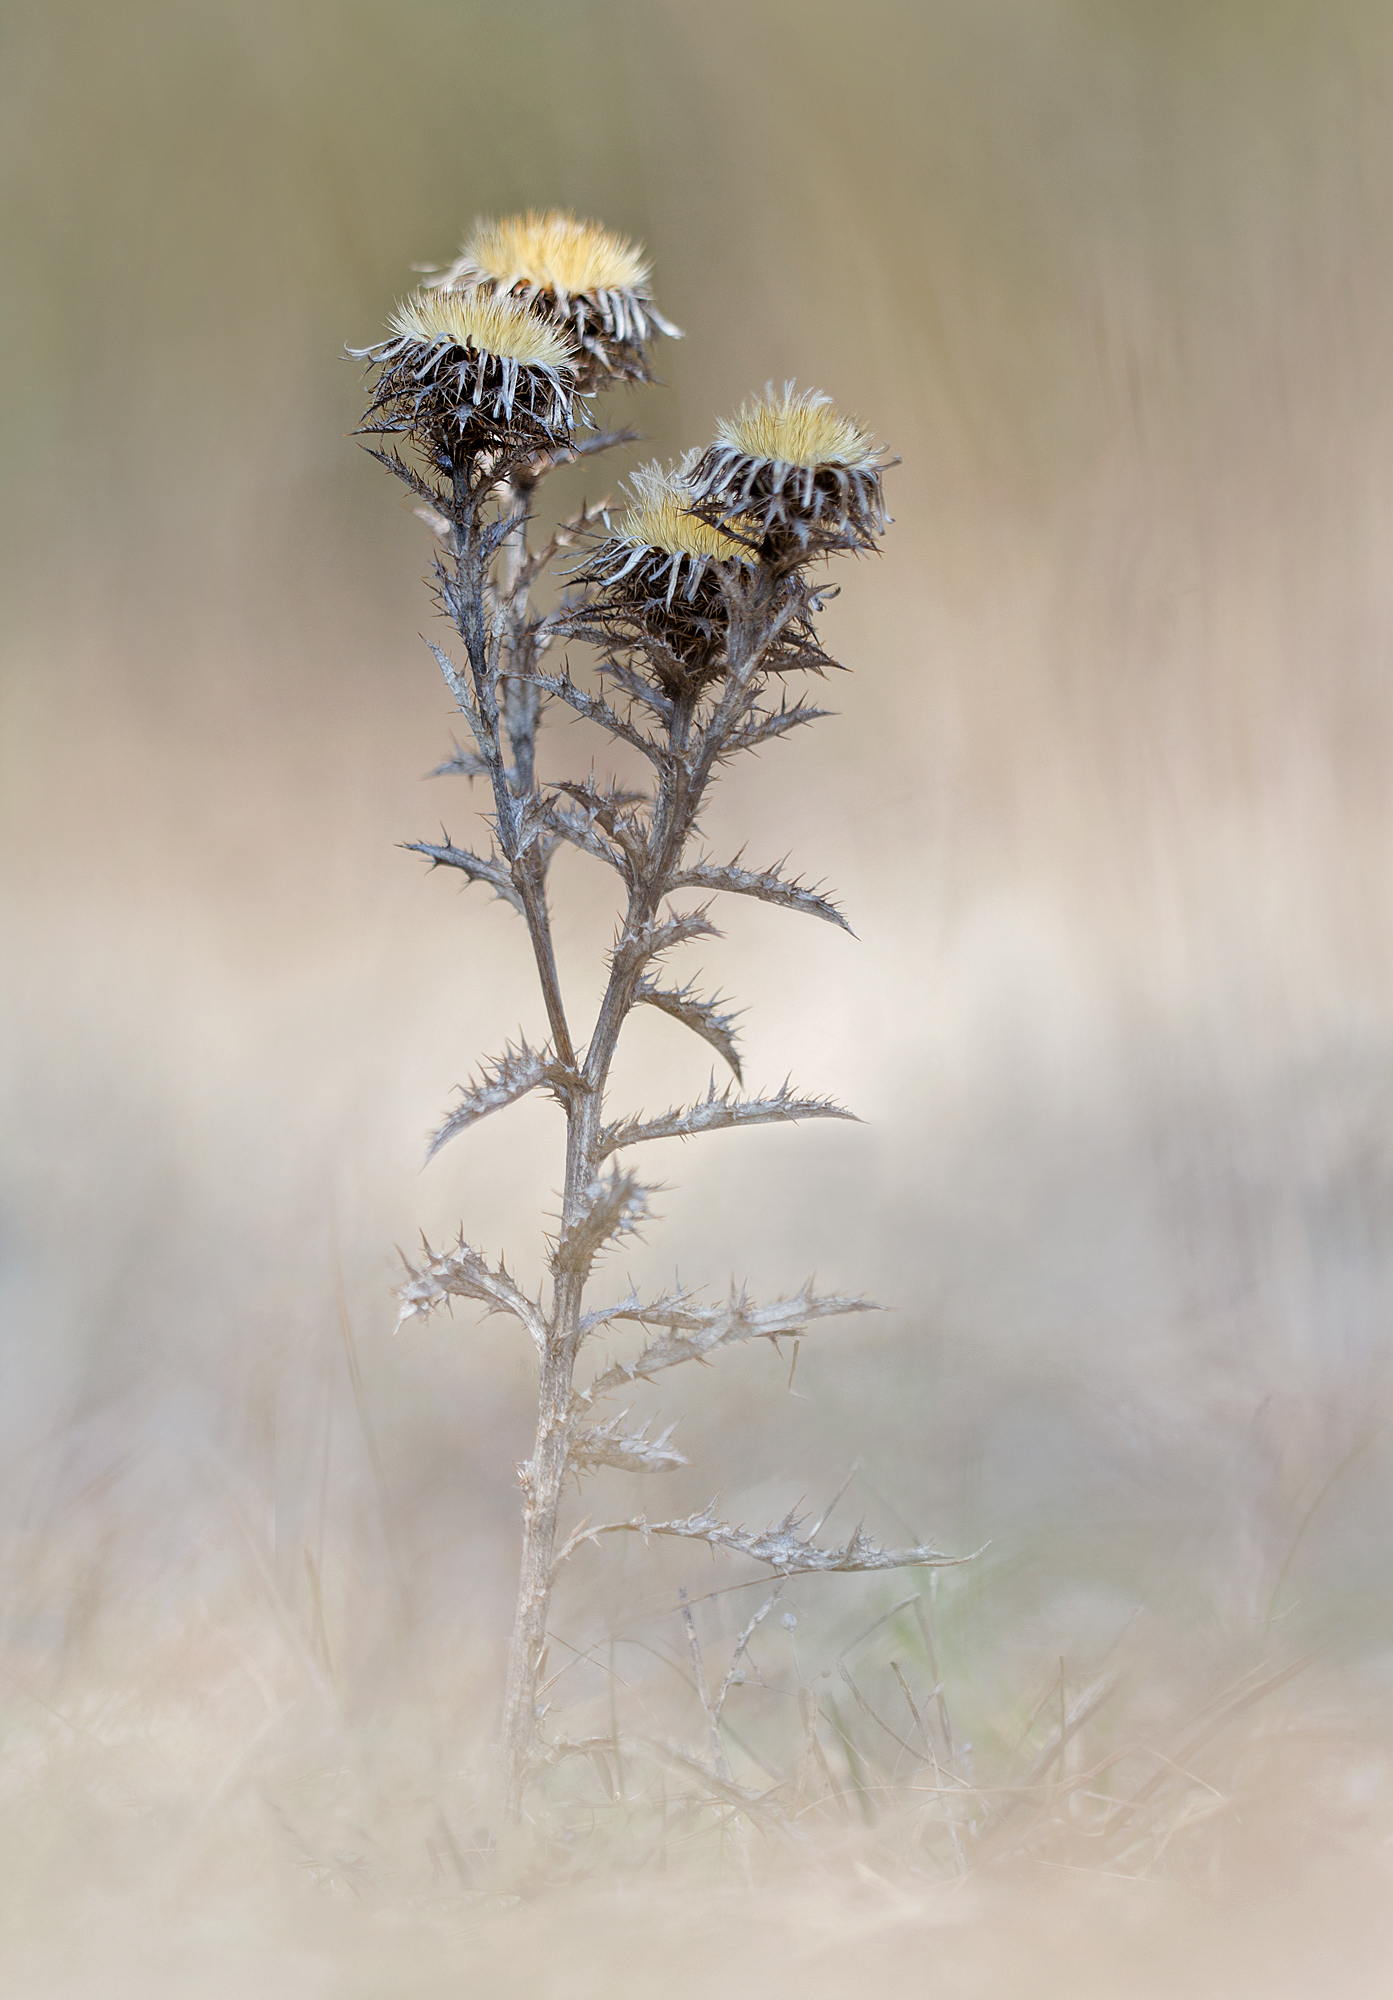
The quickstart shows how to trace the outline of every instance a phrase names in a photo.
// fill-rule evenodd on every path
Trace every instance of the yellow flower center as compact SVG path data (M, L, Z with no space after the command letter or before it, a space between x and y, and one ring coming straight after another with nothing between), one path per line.
M388 323L393 333L429 345L442 338L460 347L469 347L524 366L566 370L573 366L573 354L557 327L521 306L477 292L434 291L415 294L396 308Z
M649 270L640 249L598 225L559 211L530 213L478 226L464 248L458 267L473 267L506 291L519 282L569 295L585 292L632 289L645 283Z
M751 567L755 559L751 551L735 537L691 514L692 492L680 471L666 471L655 463L638 469L629 480L636 498L617 524L615 535L620 540L636 546L645 546L672 554L736 561Z
M866 466L874 463L875 442L869 432L836 411L827 397L811 390L798 394L786 387L781 397L756 400L745 405L735 417L718 423L719 440L745 455L810 468L821 465Z

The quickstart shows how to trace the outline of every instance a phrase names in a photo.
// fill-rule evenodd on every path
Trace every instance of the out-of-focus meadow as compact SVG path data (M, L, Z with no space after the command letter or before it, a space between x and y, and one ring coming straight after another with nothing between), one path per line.
M1097 1990L1279 1993L1377 1978L1392 1823L1389 1345L1393 1190L1393 561L1393 19L1371 0L990 0L589 0L225 0L0 7L4 180L4 1335L0 1405L0 1647L6 1991L81 1995L527 1991L859 1991L873 1962L908 1991ZM890 1623L852 1659L865 1713L837 1671L844 1650L919 1578L800 1584L757 1647L728 1711L754 1762L785 1753L793 1681L828 1692L805 1844L753 1855L762 1902L676 1833L638 1854L602 1768L567 1794L548 1874L521 1876L486 1846L486 1769L516 1557L515 1461L529 1448L531 1368L515 1326L469 1316L391 1338L394 1244L467 1232L534 1280L560 1169L557 1114L531 1102L420 1165L423 1136L480 1054L539 1015L508 911L423 870L394 843L467 830L478 800L427 772L448 749L449 706L424 646L426 533L352 441L361 374L340 356L476 218L535 203L597 216L648 245L659 303L687 332L624 411L670 454L767 379L824 385L898 451L884 558L849 567L828 618L838 716L735 779L710 823L713 847L793 860L838 893L859 939L755 905L691 963L746 1005L747 1075L837 1094L866 1122L711 1136L662 1160L665 1218L627 1264L638 1279L870 1290L894 1311L822 1330L789 1356L742 1354L665 1398L691 1462L655 1500L606 1473L584 1508L683 1512L711 1495L750 1523L845 1492L829 1524L981 1555L938 1579L930 1630L959 1766L885 1765L884 1720L912 1735L887 1652L932 1686L923 1625ZM702 1747L675 1593L689 1587L714 1661L760 1600L703 1595L748 1573L632 1546L578 1556L557 1606L557 1641L591 1660L554 1697L581 1730L630 1703ZM1017 1798L1032 1830L957 1873L947 1810L995 1812L1018 1746L1107 1672L1109 1700ZM1126 1747L1151 1803L1135 1850L1090 1848L1089 1761ZM621 1083L650 1109L706 1084L699 1048L658 1017L640 1028ZM562 862L564 967L584 992L612 921L606 885ZM603 754L577 727L552 760Z

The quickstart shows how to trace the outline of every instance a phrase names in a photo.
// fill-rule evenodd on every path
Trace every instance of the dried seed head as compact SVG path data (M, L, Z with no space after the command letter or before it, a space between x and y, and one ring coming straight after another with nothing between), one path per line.
M795 394L790 383L777 399L771 395L748 402L734 418L721 420L717 425L718 439L743 455L774 461L801 468L835 465L849 468L874 469L877 465L876 446L868 430L836 411L827 395L811 391Z
M738 519L725 528L695 514L689 476L696 454L689 454L674 468L651 463L630 475L630 503L579 573L582 579L600 587L579 613L579 628L601 635L609 645L639 653L655 679L670 693L689 693L725 672L729 616L728 595L760 568L755 548L742 537Z
M825 553L838 548L869 547L886 524L880 482L885 456L867 429L839 413L826 395L815 391L797 392L790 382L777 397L770 386L764 398L749 401L734 418L720 421L716 441L702 454L690 477L695 503L707 519L719 522L738 514L757 523L759 532L803 553Z
M636 470L629 479L632 501L585 568L587 579L612 587L630 583L645 598L661 597L669 608L680 593L683 601L692 602L709 571L728 566L754 567L757 555L739 536L693 512L694 494L690 478L696 455L690 453L675 467L662 467L656 460Z
M576 392L576 357L561 327L538 317L524 306L478 292L417 293L397 307L389 320L389 338L368 348L349 351L382 369L364 427L371 432L409 432L438 464L484 451L527 458L569 443Z
M632 290L645 284L650 271L640 251L620 236L558 210L543 214L531 210L525 215L477 225L460 259L506 292L518 284L533 285L563 296L598 290Z
M591 390L607 379L651 380L644 343L656 333L680 337L679 331L656 310L648 284L649 268L641 250L613 232L560 211L528 214L478 225L456 261L430 283L439 288L508 297L561 324L577 351L580 389Z
M402 339L428 348L440 343L555 372L573 370L574 355L558 329L526 311L486 295L444 291L418 293L397 307L387 324Z

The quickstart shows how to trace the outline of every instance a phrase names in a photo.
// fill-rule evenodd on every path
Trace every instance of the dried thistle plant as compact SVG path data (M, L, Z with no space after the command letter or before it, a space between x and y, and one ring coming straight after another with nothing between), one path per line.
M468 1242L424 1256L400 1291L402 1321L461 1297L516 1318L537 1350L538 1398L534 1451L522 1470L523 1546L501 1738L507 1811L516 1817L537 1752L537 1686L557 1568L584 1544L618 1531L691 1539L765 1563L777 1576L946 1562L930 1547L879 1549L859 1530L841 1547L820 1547L792 1516L756 1532L721 1521L711 1507L683 1518L584 1523L563 1538L559 1520L566 1483L601 1465L651 1475L685 1463L666 1430L656 1437L601 1406L634 1383L748 1340L801 1335L813 1322L870 1308L866 1298L801 1293L762 1304L739 1294L713 1304L682 1289L590 1307L586 1295L598 1255L641 1227L651 1191L628 1162L648 1142L775 1121L849 1116L833 1102L791 1090L749 1097L730 1087L655 1117L615 1114L609 1103L610 1066L633 1009L653 1006L707 1041L742 1082L733 1021L720 1003L665 975L662 964L683 942L717 935L711 914L717 894L740 894L844 926L833 902L780 869L717 862L701 847L700 817L714 781L734 758L820 718L824 711L786 689L785 675L830 666L814 632L826 559L871 548L884 526L880 449L822 396L786 391L749 406L675 469L642 468L622 515L587 507L534 546L531 530L538 485L555 467L633 436L595 428L590 403L606 386L651 379L645 343L676 332L654 306L641 252L595 225L553 213L480 226L456 263L393 314L387 339L359 351L375 378L364 426L373 456L410 489L439 535L433 587L464 654L430 646L473 741L439 768L489 781L488 852L418 841L413 850L494 890L527 927L546 1015L547 1039L508 1048L467 1087L431 1139L430 1152L534 1089L549 1092L567 1119L560 1228L549 1244L550 1296L534 1298ZM583 1038L573 1028L553 952L548 869L563 843L578 848L617 876L622 909L599 1013ZM586 776L545 786L536 777L537 733L553 704L589 720L644 761L652 777L638 792ZM588 640L596 652L593 689L545 663L558 639ZM582 552L556 609L534 609L532 587L563 549ZM637 1333L637 1350L576 1379L582 1350L625 1328Z

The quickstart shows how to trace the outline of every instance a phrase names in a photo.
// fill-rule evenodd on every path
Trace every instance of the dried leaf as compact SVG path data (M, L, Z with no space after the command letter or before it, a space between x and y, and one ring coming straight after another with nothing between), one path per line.
M921 1544L905 1548L879 1548L859 1527L841 1548L824 1548L797 1535L801 1520L792 1513L765 1530L750 1531L718 1519L713 1502L699 1513L680 1519L650 1523L644 1516L580 1529L563 1546L555 1561L558 1567L581 1543L609 1533L626 1532L699 1540L718 1551L750 1557L785 1575L825 1572L870 1572L912 1567L946 1567L971 1558L956 1558Z
M559 1236L552 1257L553 1270L584 1276L602 1246L636 1232L648 1215L647 1190L632 1174L616 1171L591 1183L576 1215Z
M802 1334L812 1320L880 1309L866 1298L814 1294L810 1283L800 1294L761 1305L752 1304L742 1292L719 1306L697 1307L690 1294L680 1293L645 1306L632 1299L588 1317L583 1332L620 1320L668 1327L666 1335L650 1341L633 1362L616 1362L599 1376L587 1392L590 1399L687 1361L704 1358L716 1349L750 1339Z
M816 890L795 879L784 878L778 866L760 872L746 870L733 863L725 867L703 862L683 871L671 879L670 887L706 889L746 895L786 908L817 916L850 932L851 927L835 904Z
M674 1470L688 1463L684 1455L670 1445L674 1426L669 1426L656 1437L649 1440L646 1423L633 1432L623 1432L622 1427L630 1414L626 1411L599 1425L578 1432L572 1440L569 1450L570 1463L578 1469L605 1466L636 1473L653 1473Z
M482 749L488 749L487 735L475 705L468 679L435 641L427 639L426 643L439 666L460 711L465 717Z
M855 1115L829 1099L794 1097L787 1084L772 1098L742 1099L731 1096L729 1088L718 1095L713 1082L705 1099L683 1110L674 1110L648 1122L633 1118L605 1129L600 1140L605 1155L631 1144L671 1137L685 1138L706 1131L773 1122L793 1122L807 1118L838 1118L855 1122Z
M653 959L683 943L704 937L718 938L721 934L709 920L707 904L691 912L667 914L644 925L638 930L625 930L613 951L613 962L617 965L639 969Z
M663 749L626 721L604 700L578 687L568 675L556 676L538 674L532 677L542 691L561 700L585 719L596 722L610 734L630 744L655 763L662 763Z
M607 836L592 815L571 810L556 800L543 798L536 801L538 820L549 831L584 852L614 868L627 883L632 881L632 871L626 849Z
M489 1313L505 1312L517 1318L526 1328L539 1352L546 1346L546 1322L538 1304L526 1298L509 1275L502 1261L496 1269L461 1238L455 1249L438 1255L424 1242L425 1260L419 1269L403 1257L409 1281L397 1290L400 1307L397 1329L413 1318L427 1318L436 1307L454 1295L484 1303Z
M777 710L753 710L748 719L725 740L722 753L727 756L758 747L762 743L779 738L796 728L826 718L831 712L801 701L790 704L785 699Z
M489 767L486 761L474 752L466 751L457 743L453 743L452 755L427 774L431 776L461 775L470 779L489 775Z
M684 1024L716 1050L729 1065L738 1081L742 1080L741 1062L735 1046L734 1025L737 1015L720 1013L721 996L704 999L694 993L690 982L680 988L662 989L641 978L633 994L634 1003L653 1006Z
M470 880L485 883L493 888L496 895L522 914L525 909L521 896L513 883L507 864L499 856L483 857L451 845L447 834L442 844L419 843L402 843L406 850L421 854L430 860L433 867L448 866L460 870Z
M485 1064L480 1078L461 1088L461 1099L432 1136L426 1157L428 1162L446 1142L489 1113L515 1102L546 1078L549 1052L532 1050L525 1042L517 1049L509 1045L501 1058Z

